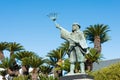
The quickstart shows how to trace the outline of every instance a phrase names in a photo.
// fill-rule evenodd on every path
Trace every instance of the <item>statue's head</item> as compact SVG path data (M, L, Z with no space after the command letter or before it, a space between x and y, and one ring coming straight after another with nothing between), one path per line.
M78 23L73 23L72 28L72 32L79 30L81 27Z

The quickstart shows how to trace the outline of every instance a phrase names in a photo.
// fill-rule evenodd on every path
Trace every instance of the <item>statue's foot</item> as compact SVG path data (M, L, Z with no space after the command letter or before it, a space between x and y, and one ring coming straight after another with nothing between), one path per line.
M75 75L83 75L87 73L83 72L81 73L75 73Z
M80 73L74 73L77 75L82 74Z
M79 73L82 74L87 74L85 72L81 72L83 73Z

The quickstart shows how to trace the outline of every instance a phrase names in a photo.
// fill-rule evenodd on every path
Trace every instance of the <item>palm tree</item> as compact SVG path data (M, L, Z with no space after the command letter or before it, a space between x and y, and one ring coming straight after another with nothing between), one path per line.
M49 53L48 53L47 57L49 57L49 59L51 63L49 63L53 66L56 66L57 63L63 60L64 60L64 58L65 54L63 49L55 49L57 50L53 50Z
M84 32L86 36L87 40L91 41L91 43L94 43L94 48L97 49L98 53L101 53L101 44L109 40L109 38L107 34L107 32L109 32L110 31L108 25L100 24L96 24L94 25L90 25L90 26L89 28L88 26Z
M14 76L18 75L18 71L14 71L12 70L14 67L14 63L13 59L9 58L4 58L2 61L1 65L0 63L0 68L4 68L7 72L7 74L11 75L9 76Z
M34 55L35 55L35 53L30 51L19 51L21 52L17 52L17 53L13 55L14 57L15 58L21 61L23 61L21 60L27 57L28 58ZM23 75L28 75L29 74L29 70L28 72L29 68L29 64L27 65L23 65L22 63L22 67Z
M35 53L31 51L21 51L19 52L15 52L17 53L13 55L14 57L15 58L21 61L23 58L30 57L34 55L35 55Z
M64 53L66 53L69 57L68 49L69 51L69 42L67 41L63 43L62 43L60 47L60 49L63 49Z
M54 68L49 65L41 65L39 68L41 73L43 73L41 74L47 77L48 77L48 73L49 75L52 70Z
M59 48L55 50L53 50L49 53L48 53L47 57L49 57L49 63L47 64L50 64L55 67L54 70L54 73L56 77L58 77L62 76L62 68L59 67L63 64L61 63L63 63L65 54L66 54L63 48ZM57 71L55 68L59 68L60 70L57 69Z
M70 70L70 63L68 58L64 59L61 63L60 61L60 65L54 69L59 72L61 71L61 74L63 72L62 71L69 72ZM59 74L58 78L59 77L65 74L65 73L62 74L61 75Z
M7 49L7 47L8 43L6 42L1 42L0 45L0 60L4 59L4 55L3 51Z
M33 68L32 75L32 80L37 80L38 76L39 68L40 64L41 66L44 62L44 60L40 57L36 55L32 55L34 56L23 58L22 61L23 65L28 65Z
M95 62L100 63L98 62L102 59L100 58L103 58L101 54L97 52L97 50L93 48L90 48L89 51L89 53L85 55L86 60L87 59L85 64L86 66L86 70L91 71L93 67L93 63Z
M57 61L58 61L55 57L49 56L48 59L45 60L45 62L53 67L56 66ZM47 56L48 56L48 55L47 54Z
M2 80L6 80L5 75L7 75L7 71L6 70L2 70L1 72L0 70L0 75L4 76L3 77Z
M12 54L15 54L13 53L19 51L24 50L23 46L18 43L14 42L10 42L8 45L7 51L8 50L10 52L10 56L11 58Z
M6 69L6 70L12 66L13 66L12 63L11 59L7 58L4 58L2 61L1 65L0 63L0 68L2 68Z
M13 66L14 67L10 68L12 72L17 73L20 68L20 67L16 62L14 57L13 54L18 51L24 50L23 45L22 47L19 43L13 42L9 42L8 44L8 48L7 49L10 53L10 60L11 58L13 62Z

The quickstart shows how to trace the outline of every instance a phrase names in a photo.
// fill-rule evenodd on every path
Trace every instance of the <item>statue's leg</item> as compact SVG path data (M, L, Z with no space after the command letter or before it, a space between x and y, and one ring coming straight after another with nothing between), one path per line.
M76 53L78 62L80 62L80 69L82 74L86 73L85 72L85 66L84 61L85 63L85 58L83 54L81 52L79 47L74 48L76 49Z
M75 53L73 50L70 54L70 59L69 57L70 61L70 72L68 73L69 75L74 74L75 64L74 64L76 60Z
M73 74L74 73L74 69L75 67L74 63L71 63L70 66L70 73Z
M85 74L85 66L84 62L80 62L81 73L84 74Z

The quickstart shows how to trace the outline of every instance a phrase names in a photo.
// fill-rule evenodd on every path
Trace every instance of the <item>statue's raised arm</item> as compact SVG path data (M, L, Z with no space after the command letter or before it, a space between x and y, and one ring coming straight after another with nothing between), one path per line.
M57 26L55 27L59 29L61 34L61 38L65 39L65 40L69 41L70 36L70 32L65 29L58 24L56 23L55 25Z
M59 25L56 21L57 17L57 13L49 13L51 14L47 15L54 23L57 29L58 28L60 30L61 34L61 38L62 38L68 41L70 34L71 33Z

